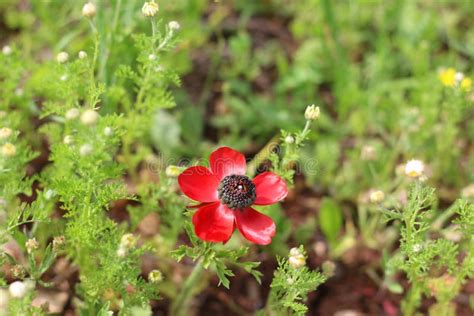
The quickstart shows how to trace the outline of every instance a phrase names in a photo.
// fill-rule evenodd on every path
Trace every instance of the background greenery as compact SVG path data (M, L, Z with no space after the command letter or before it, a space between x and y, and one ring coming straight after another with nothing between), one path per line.
M153 35L149 20L141 15L142 0L97 1L97 14L93 21L96 32L81 14L82 1L25 1L5 0L0 2L0 44L12 46L13 56L0 56L0 101L3 125L14 128L18 155L8 168L2 165L2 196L8 206L8 231L22 246L28 237L36 236L43 244L62 233L73 246L65 252L85 272L79 292L92 314L103 307L105 292L112 287L131 306L139 305L157 293L135 277L140 273L139 258L146 250L158 248L159 268L168 276L173 272L166 252L174 248L183 232L185 202L175 194L176 183L164 174L166 166L200 159L222 144L242 151L250 158L279 138L280 130L296 133L304 124L305 106L315 103L322 113L300 151L294 193L283 207L276 206L270 210L280 232L266 251L284 256L292 244L316 245L318 241L328 242L328 259L339 260L349 250L360 246L395 254L400 227L384 223L380 209L404 208L410 183L400 166L410 159L420 159L426 164L426 184L436 188L433 221L461 196L472 200L474 154L473 89L443 84L438 75L449 66L472 78L474 50L473 4L469 1L348 1L313 0L217 1L191 0L162 1L156 19L157 33ZM125 231L133 231L146 216L156 211L158 205L161 231L124 262L116 262L115 249ZM74 106L83 110L98 107L101 119L93 129L64 119L65 113ZM103 214L117 200L128 200L126 222ZM175 19L182 26L164 47L156 49L166 38L166 24ZM98 47L95 65L76 58L82 49L93 59L95 43ZM370 203L370 192L381 189L386 197L382 203ZM71 61L65 65L55 62L56 53L67 51ZM396 279L377 274L395 292L399 292ZM164 284L160 289L166 297L174 297L176 290ZM81 155L79 149L86 143L94 148L93 155ZM62 143L66 135L74 135L77 148ZM123 285L126 281L141 289L131 295ZM15 229L30 221L40 223L31 230ZM66 218L55 218L57 203L67 214ZM440 219L444 235L453 228ZM99 264L89 261L90 254L99 254ZM29 205L20 193L37 198ZM229 247L237 247L239 240L232 239ZM98 266L109 266L106 272L96 270ZM105 128L112 128L113 135L106 136Z

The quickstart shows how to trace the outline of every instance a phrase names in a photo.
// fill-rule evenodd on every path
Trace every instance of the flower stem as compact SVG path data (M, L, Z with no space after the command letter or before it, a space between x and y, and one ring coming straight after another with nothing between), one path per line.
M251 175L255 175L255 173L259 165L268 158L270 154L273 150L279 143L280 134L278 133L270 139L270 141L265 145L248 165L247 169L250 176Z
M204 268L203 263L203 259L201 258L194 267L192 272L187 279L182 288L180 292L174 301L171 307L171 311L170 315L178 316L182 316L187 315L187 309L189 302L193 295L193 291L196 287L197 284L201 278Z

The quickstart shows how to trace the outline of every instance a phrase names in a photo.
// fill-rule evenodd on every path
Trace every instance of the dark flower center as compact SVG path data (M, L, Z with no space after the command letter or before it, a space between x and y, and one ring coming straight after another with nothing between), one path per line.
M218 190L218 196L222 203L226 205L232 209L243 209L253 204L256 198L256 189L254 184L248 177L241 175L231 175L223 178L219 185Z

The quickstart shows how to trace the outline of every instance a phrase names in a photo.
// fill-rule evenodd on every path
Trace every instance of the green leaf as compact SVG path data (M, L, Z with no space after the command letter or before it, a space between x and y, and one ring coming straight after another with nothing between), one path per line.
M338 204L333 200L325 197L322 201L319 213L319 217L320 225L322 231L329 242L334 242L339 233L342 226L343 219L342 216L342 211Z
M403 287L398 283L394 281L390 281L386 283L386 285L390 292L397 294L399 294L403 293Z
M151 129L151 135L154 145L159 149L166 155L170 155L173 149L177 148L180 144L181 129L178 122L176 118L167 112L162 110L155 115L153 119L153 125Z
M39 268L38 269L39 276L40 276L47 271L54 261L56 256L52 249L51 245L48 245L47 249L46 247L44 258Z

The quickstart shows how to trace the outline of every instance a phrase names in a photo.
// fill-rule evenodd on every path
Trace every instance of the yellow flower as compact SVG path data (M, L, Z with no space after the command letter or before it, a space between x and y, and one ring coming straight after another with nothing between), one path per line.
M16 148L13 144L9 143L6 143L2 146L1 151L3 156L7 157L11 157L15 155L16 153Z
M441 82L444 86L452 87L455 85L456 81L456 70L453 68L449 68L441 70L438 77Z
M471 90L472 84L472 79L468 77L466 77L461 81L460 86L463 91L468 92Z

